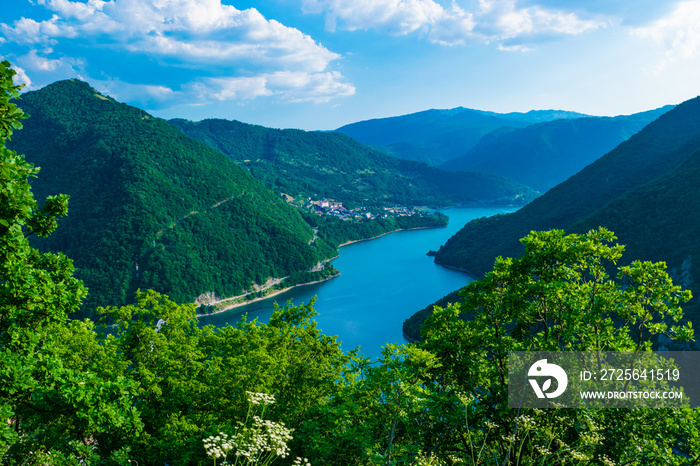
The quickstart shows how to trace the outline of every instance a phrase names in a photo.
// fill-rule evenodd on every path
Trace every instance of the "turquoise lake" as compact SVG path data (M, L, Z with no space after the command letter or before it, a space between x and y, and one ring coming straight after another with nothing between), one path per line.
M396 232L371 240L354 243L341 247L339 257L331 262L342 274L326 282L298 287L273 297L218 314L200 318L200 324L220 326L237 323L246 312L250 321L255 318L266 323L273 312L275 302L283 305L290 300L294 304L304 304L317 297L314 307L319 314L314 318L325 335L338 336L345 351L359 346L361 354L373 358L380 355L381 347L387 343L406 343L401 330L403 322L414 313L471 281L471 277L466 273L437 265L426 253L430 250L436 250L470 220L515 211L517 207L486 207L454 208L442 211L450 217L449 226L442 228L413 230Z

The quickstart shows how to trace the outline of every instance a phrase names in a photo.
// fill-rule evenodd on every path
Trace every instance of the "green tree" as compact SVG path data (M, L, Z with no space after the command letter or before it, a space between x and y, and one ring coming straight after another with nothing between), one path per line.
M67 316L78 308L87 291L81 282L74 278L72 262L62 254L41 253L29 245L27 238L32 235L47 236L56 228L56 219L67 213L68 195L50 196L40 208L30 190L29 179L36 176L39 169L26 162L22 156L6 148L5 144L26 116L11 100L19 97L20 86L13 83L14 72L6 60L0 66L0 418L0 457L7 463L19 459L28 464L44 461L43 456L86 458L89 452L97 448L103 434L138 430L140 423L130 403L134 385L121 378L100 378L96 373L72 364L75 360L65 359L65 355L74 351L78 354L77 345L82 343L72 335L82 335L84 344L94 344L96 335L87 331L89 323L73 323L72 327L77 333L66 334Z
M564 235L563 231L533 232L522 240L526 253L518 260L499 258L484 279L472 283L462 291L462 302L444 309L437 309L426 322L420 347L436 355L441 363L432 370L431 379L438 381L447 399L451 393L459 398L468 431L457 432L442 448L444 453L468 458L477 464L604 464L608 459L618 464L691 464L698 459L698 410L668 409L662 410L636 409L602 410L564 409L547 412L509 409L507 401L508 351L650 351L653 339L662 334L671 339L685 341L694 338L691 324L677 325L683 315L679 304L690 299L690 293L673 284L662 263L638 262L620 268L614 280L609 274L624 251L610 231L601 228L584 235Z
M491 465L694 465L700 460L699 411L688 409L512 409L508 407L508 351L647 351L660 335L682 342L694 338L691 324L679 324L683 316L680 304L690 298L690 293L673 284L661 263L635 262L611 275L625 248L614 243L614 234L602 228L583 235L566 235L561 231L533 232L522 240L527 253L520 259L498 259L493 269L484 279L473 282L462 292L462 302L434 311L423 328L423 340L417 345L385 348L379 362L357 361L358 378L348 382L332 400L319 408L314 429L300 431L309 445L316 445L309 457L317 464L397 465L450 464Z
M268 324L242 319L237 325L220 328L198 326L193 304L178 305L167 297L150 290L137 293L136 304L119 308L102 309L116 324L114 335L106 338L107 354L118 354L121 359L113 365L112 370L139 384L135 404L144 422L143 432L130 443L133 459L145 464L155 464L163 461L173 464L197 464L205 461L208 455L201 441L223 432L232 434L240 430L238 424L248 417L248 392L271 394L277 400L266 413L266 419L286 426L300 432L309 432L315 424L314 418L322 407L338 396L340 388L344 386L351 356L342 351L337 341L320 333L312 319L315 313L310 304L296 307L289 305L274 312ZM290 446L293 454L303 457L306 450L314 446L295 434Z

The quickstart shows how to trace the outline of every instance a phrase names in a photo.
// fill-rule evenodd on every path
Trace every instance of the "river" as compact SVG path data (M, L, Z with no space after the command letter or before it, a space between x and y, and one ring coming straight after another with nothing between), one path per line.
M325 335L337 335L345 351L360 346L360 353L371 358L379 356L383 345L387 343L406 343L401 330L403 322L414 313L449 293L467 284L471 279L468 274L436 265L426 253L430 250L436 250L470 220L515 211L518 207L484 207L454 208L443 211L450 217L449 226L442 228L402 231L386 235L376 239L349 244L340 248L340 255L332 263L341 272L340 276L325 282L298 287L271 298L217 314L200 318L200 324L220 326L237 323L245 312L250 320L255 318L266 323L273 312L275 301L282 305L290 300L295 304L307 303L313 296L317 298L314 307L319 314L314 318Z

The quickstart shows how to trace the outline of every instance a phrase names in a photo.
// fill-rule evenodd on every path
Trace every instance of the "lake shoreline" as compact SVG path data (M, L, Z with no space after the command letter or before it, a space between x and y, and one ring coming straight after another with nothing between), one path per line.
M339 279L306 287L300 286L273 297L266 296L249 306L210 316L202 316L198 325L213 325L217 327L236 324L246 313L250 320L257 318L262 324L270 320L277 302L281 306L290 301L296 306L315 300L312 307L319 313L313 318L324 335L335 336L345 350L361 347L360 354L373 359L381 356L381 350L387 342L404 343L421 336L411 333L405 336L401 324L415 311L464 286L473 279L467 274L438 264L425 253L444 243L465 224L474 219L509 212L515 209L471 208L457 208L444 212L450 215L449 227L445 228L425 228L394 235L388 233L405 230L393 227L371 231L361 240L345 237L345 244L360 243L346 249L327 250L329 255L340 255L331 264L343 273ZM284 282L266 291L279 293L292 284ZM303 281L318 280L325 277L314 276ZM426 226L425 225L404 225L408 227ZM218 310L212 305L211 311Z
M446 226L426 226L424 227L414 227L410 228L400 229L389 231L373 237L360 239L356 240L352 240L341 244L337 247L339 248L350 244L373 240L390 234L403 231L407 231L427 229L431 229L446 228ZM338 258L337 256L332 259Z
M341 275L341 273L339 273L320 280L298 284L278 290L268 295L254 298L254 299L242 302L234 303L223 307L214 312L202 314L196 314L196 318L211 316L223 313L239 307L245 306L250 304L272 298L293 289L305 286L326 282ZM402 231L418 230L425 229L446 228L442 226L429 226L425 227L415 227L403 229L392 230L373 237L354 240L343 243L338 246L339 249L344 246L355 243L377 239L386 235ZM323 262L329 262L339 257L339 254L331 258L327 259Z
M467 269L455 266L448 265L436 260L435 259L435 264L439 265L442 267L463 272L467 274L475 280L479 279L471 272Z
M305 283L298 284L278 290L268 295L254 298L254 299L243 302L235 303L224 307L214 312L203 314L196 314L196 317L204 317L211 316L223 313L239 307L245 306L253 303L271 298L296 288L325 282L342 275L339 273L323 279Z

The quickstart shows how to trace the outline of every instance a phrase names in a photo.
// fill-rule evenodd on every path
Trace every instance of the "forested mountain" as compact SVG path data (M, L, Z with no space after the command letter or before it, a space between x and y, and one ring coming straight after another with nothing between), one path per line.
M400 116L368 120L346 125L336 130L352 137L358 141L400 158L421 161L437 166L452 158L460 156L473 147L484 135L503 127L520 128L540 122L562 119L583 117L587 115L572 112L549 110L502 114L459 107L447 110L431 110Z
M21 89L7 60L0 62L0 416L0 462L4 465L147 465L266 464L343 466L457 464L697 465L700 460L700 413L691 381L696 363L653 356L649 334L666 330L668 321L682 317L681 306L691 294L675 285L659 265L649 262L617 268L625 280L611 283L599 268L620 262L622 247L611 244L612 234L601 228L584 235L563 235L561 231L534 232L523 238L526 254L519 260L500 260L485 279L470 283L461 302L430 316L425 326L425 338L419 344L387 345L376 362L342 350L338 338L325 335L317 328L311 304L276 309L267 323L243 318L235 325L200 327L193 303L179 304L151 290L137 292L134 304L102 310L116 325L71 319L87 291L66 254L39 251L28 243L31 236L50 237L68 210L67 194L37 200L30 188L30 178L80 173L88 178L75 195L85 208L84 190L94 196L95 206L103 204L102 186L113 199L110 214L128 228L129 217L118 211L133 204L162 206L157 215L186 212L187 190L213 161L228 167L225 159L180 136L173 136L145 113L105 98L82 82L63 83L28 96L46 132L31 131L37 141L24 141L30 149L48 143L44 159L54 169L42 172L5 145L15 130L21 130L25 115L14 103ZM682 374L680 395L647 399L583 400L576 391L599 390L599 383L573 380L569 394L545 404L547 411L527 407L507 371L510 347L538 356L544 349L558 353L586 352L590 358L578 358L582 369L623 371L617 358L606 358L604 353L624 351L654 358L634 366L637 377L606 381L605 389L628 394L668 392L669 383L646 372ZM275 220L273 211L263 218L248 206L277 209L276 199L235 168L204 180L205 207L223 183L245 189L258 204L242 196L235 202L241 213L254 213L253 220ZM669 338L682 343L694 338L691 326L674 326ZM71 158L60 142L48 136L64 130L71 148L89 158ZM144 152L142 142L160 136L172 161L155 149ZM168 171L186 164L191 180L180 170L181 187L158 167L160 161ZM121 122L136 134L117 145ZM140 178L121 190L116 182L143 172ZM104 137L102 153L90 151L96 137ZM100 208L83 214L110 221ZM152 178L162 189L155 193L146 178ZM508 409L516 398L523 409ZM116 121L102 121L95 110ZM474 319L462 319L463 312L472 312ZM97 118L85 124L84 115ZM234 200L209 207L218 209ZM551 325L541 324L543 313Z
M527 203L536 194L529 188L492 175L448 172L422 163L394 158L363 145L343 134L328 132L310 132L289 129L281 130L227 120L211 119L198 122L176 119L169 122L186 134L225 154L247 169L270 189L296 197L328 198L363 205L426 205L485 202Z
M471 149L465 154L445 162L440 167L451 170L484 172L504 177L544 192L575 174L586 166L599 158L636 133L649 123L673 107L667 106L658 109L631 115L612 117L592 117L556 120L539 123L522 128L501 128L486 135Z
M600 159L515 213L471 221L436 252L436 263L466 269L476 276L481 276L492 268L496 256L517 257L523 253L523 246L518 240L532 230L564 229L568 232L583 232L600 225L615 232L620 243L627 246L626 260L666 261L673 276L697 295L700 291L696 284L700 279L694 264L700 256L700 221L695 213L700 192L700 97L685 102L662 116ZM700 321L695 299L688 309L697 326Z
M11 141L11 147L41 168L41 175L33 181L32 189L39 198L61 193L71 195L69 213L54 236L35 240L42 249L59 250L74 259L78 276L89 287L86 309L101 305L122 305L132 299L137 288L158 290L181 302L192 302L201 293L211 291L224 296L236 295L254 283L262 284L270 277L282 277L311 268L319 259L317 252L309 243L313 236L311 229L296 209L288 205L225 156L186 136L165 121L100 94L84 82L69 80L55 83L40 90L24 94L19 102L30 117Z

